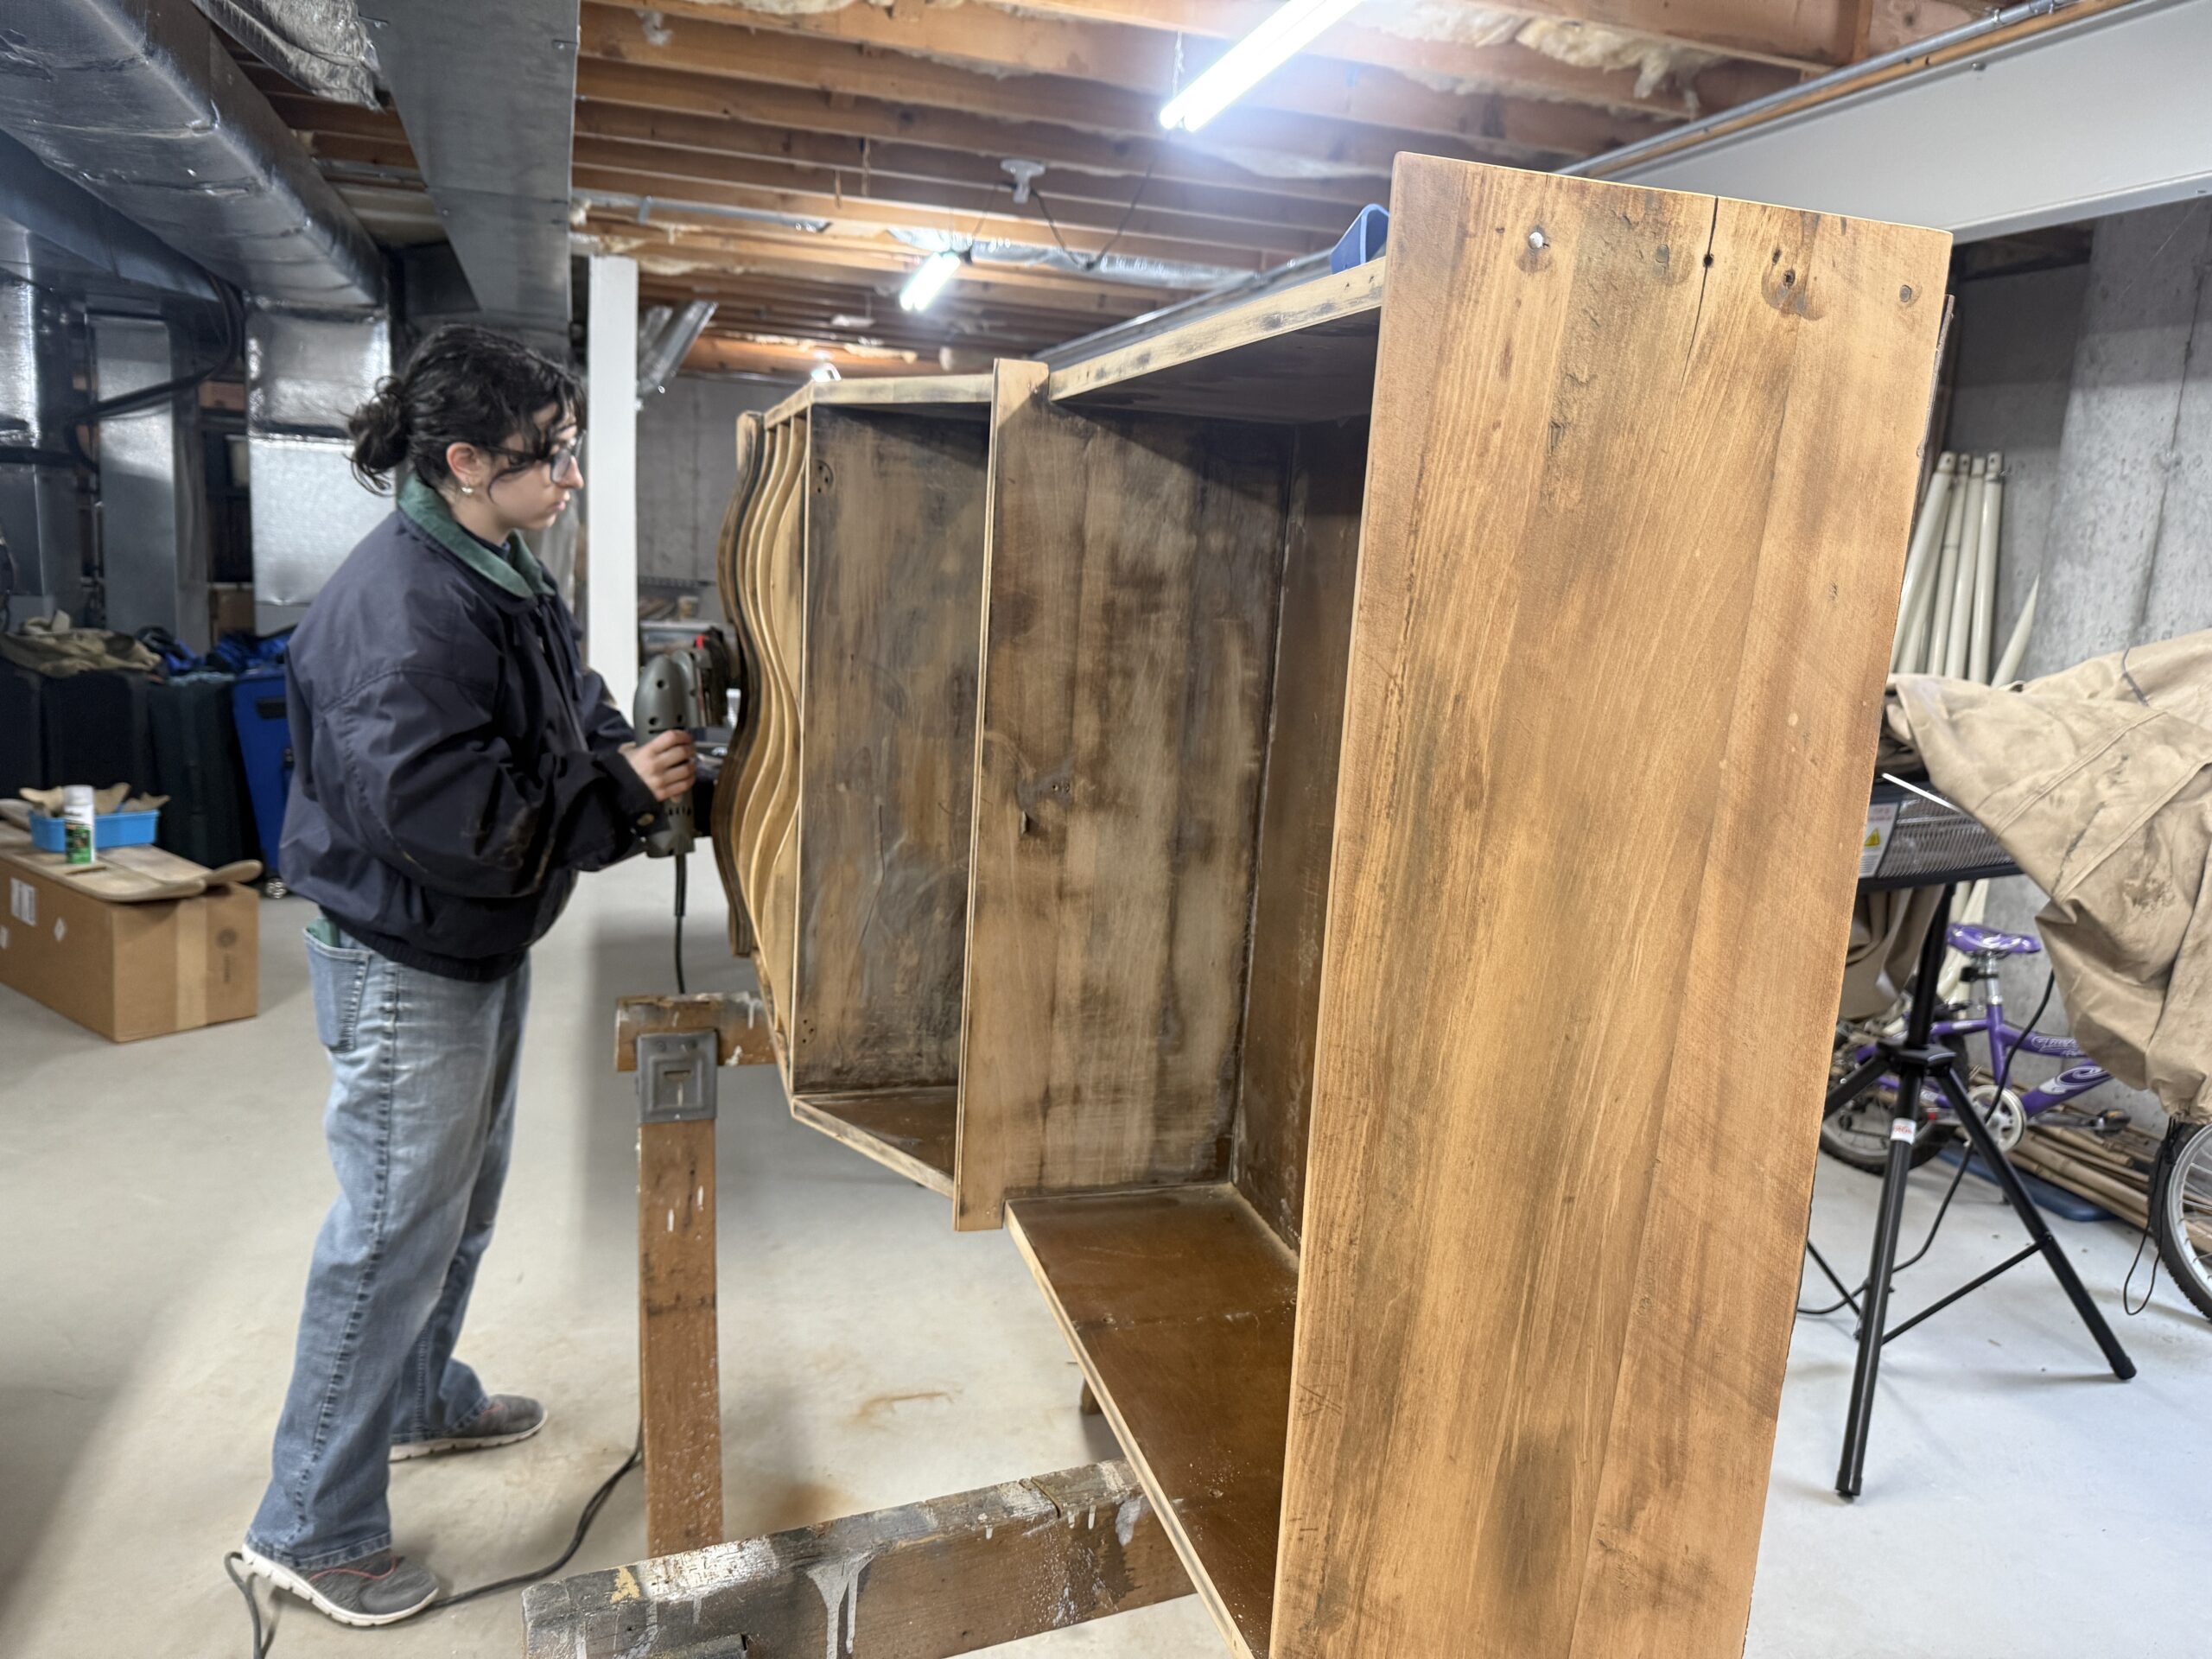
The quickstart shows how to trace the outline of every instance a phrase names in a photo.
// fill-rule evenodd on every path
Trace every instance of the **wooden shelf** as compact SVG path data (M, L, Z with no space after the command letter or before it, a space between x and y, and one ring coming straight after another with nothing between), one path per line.
M792 1115L798 1121L838 1141L921 1185L949 1198L952 1192L957 1089L947 1086L793 1096Z
M1162 334L1052 372L1047 394L1055 402L1082 408L1138 410L1279 423L1303 423L1366 415L1371 407L1386 261L1377 260L1206 316Z
M795 392L768 411L764 419L772 425L809 408L828 405L884 409L908 408L935 414L985 419L991 402L992 375L981 373L904 376L812 383Z
M1289 1399L1297 1262L1232 1186L1195 1185L1135 1192L1014 1201L1008 1206L1009 1227L1044 1291L1127 1455L1135 1467L1197 1589L1233 1650L1257 1659L1267 1656Z

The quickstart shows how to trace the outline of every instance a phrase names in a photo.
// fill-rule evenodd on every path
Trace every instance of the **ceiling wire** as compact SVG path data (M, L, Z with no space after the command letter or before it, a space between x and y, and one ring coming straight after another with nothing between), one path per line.
M1079 271L1094 274L1122 238L1153 176L1159 159L1155 156L1148 165L1116 229L1104 245L1086 261L1068 247L1052 212L1045 192L1033 185L1032 190L1057 245Z

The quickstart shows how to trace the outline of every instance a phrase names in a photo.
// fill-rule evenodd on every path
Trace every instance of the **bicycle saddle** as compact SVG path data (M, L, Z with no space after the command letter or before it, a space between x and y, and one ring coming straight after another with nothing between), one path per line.
M1986 954L2000 957L2040 954L2042 947L2034 937L2004 932L1972 924L1956 923L1948 926L1946 938L1950 947L1965 954Z

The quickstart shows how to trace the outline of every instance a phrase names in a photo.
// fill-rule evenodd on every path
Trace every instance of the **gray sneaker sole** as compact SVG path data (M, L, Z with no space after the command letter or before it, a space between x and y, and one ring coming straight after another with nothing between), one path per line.
M424 1612L436 1602L441 1592L436 1587L422 1601L404 1609L382 1614L367 1614L343 1608L316 1590L303 1573L259 1555L251 1548L241 1546L239 1554L249 1573L296 1595L335 1622L356 1628L373 1628L400 1622Z
M550 1414L543 1412L531 1427L506 1434L493 1436L456 1436L396 1444L391 1449L390 1460L395 1463L424 1457L487 1449L514 1444L532 1437L542 1430Z

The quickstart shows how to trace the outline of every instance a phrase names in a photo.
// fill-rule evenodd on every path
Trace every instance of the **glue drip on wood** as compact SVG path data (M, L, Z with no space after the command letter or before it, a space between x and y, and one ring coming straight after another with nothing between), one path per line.
M873 1557L810 1564L803 1569L824 1601L826 1618L824 1659L850 1659L856 1637L858 1591L860 1580Z

